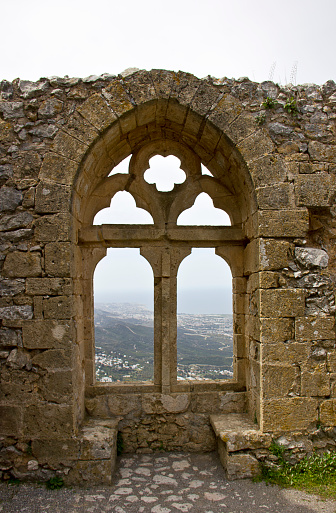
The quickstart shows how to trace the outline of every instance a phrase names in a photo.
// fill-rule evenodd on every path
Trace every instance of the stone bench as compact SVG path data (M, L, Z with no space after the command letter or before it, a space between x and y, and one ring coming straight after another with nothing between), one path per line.
M116 465L117 447L118 420L110 419L95 419L90 418L84 420L79 430L78 434L70 439L62 440L57 439L39 440L33 441L32 447L33 457L37 458L40 464L54 470L56 474L63 478L65 483L70 485L94 485L103 484L107 485L111 484ZM43 479L43 473L37 469L36 474L37 479ZM51 478L49 469L45 475L45 479ZM33 475L29 476L34 479Z
M228 480L256 477L260 471L260 465L253 451L270 447L272 439L271 435L266 433L262 433L254 423L250 419L247 414L229 414L227 415L210 415L210 421L217 438L218 450L221 462L225 470Z

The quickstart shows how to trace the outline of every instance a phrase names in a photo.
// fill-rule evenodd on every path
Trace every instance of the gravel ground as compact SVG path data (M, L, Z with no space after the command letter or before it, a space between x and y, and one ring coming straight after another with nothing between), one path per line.
M107 512L124 513L247 513L314 513L336 513L336 501L328 501L294 490L281 489L275 486L267 486L263 483L254 483L249 480L227 481L217 455L213 453L201 454L162 453L151 455L127 455L120 458L118 471L113 485L108 487L72 488L63 488L59 490L48 490L43 486L31 484L9 485L0 483L0 513L103 513Z

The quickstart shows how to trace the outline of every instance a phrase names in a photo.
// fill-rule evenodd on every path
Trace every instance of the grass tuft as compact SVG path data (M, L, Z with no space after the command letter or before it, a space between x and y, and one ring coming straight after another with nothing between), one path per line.
M51 490L58 489L62 488L64 486L64 482L62 478L57 476L56 477L50 478L46 483L46 487Z
M278 457L278 464L271 466L263 465L261 478L267 482L265 483L276 484L286 487L293 487L311 493L319 494L324 497L332 498L336 498L336 452L326 452L321 455L314 454L293 465L287 462L283 458L284 449L274 443L275 447L271 446L271 452Z

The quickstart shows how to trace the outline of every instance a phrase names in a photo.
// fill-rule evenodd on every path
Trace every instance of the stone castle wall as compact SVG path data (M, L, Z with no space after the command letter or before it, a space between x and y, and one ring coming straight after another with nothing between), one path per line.
M154 70L79 79L51 77L35 83L21 80L0 82L0 228L1 232L0 327L0 435L1 439L0 468L4 475L46 477L57 471L80 481L87 468L111 457L87 448L85 423L97 419L99 429L108 430L104 422L118 422L128 450L172 449L213 450L215 442L209 415L247 412L262 432L274 435L320 432L331 439L335 438L336 410L335 290L336 180L336 83L283 87L271 82L255 83L245 79L200 79L185 73ZM155 378L153 384L117 386L94 383L94 354L92 278L95 265L105 254L106 248L127 246L138 247L151 264L155 278ZM179 263L192 247L210 246L230 264L233 277L234 333L234 379L221 382L179 385L176 381L176 277ZM154 230L91 226L95 213L105 207L117 190L129 190L139 206L148 210L154 218ZM176 228L177 215L192 205L199 192L208 192L216 206L229 212L233 225L228 230ZM187 175L187 183L175 187L172 195L163 197L141 180L150 156L176 154ZM110 169L132 153L130 176L107 179ZM207 166L213 177L201 177L200 162ZM72 455L65 459L63 451Z

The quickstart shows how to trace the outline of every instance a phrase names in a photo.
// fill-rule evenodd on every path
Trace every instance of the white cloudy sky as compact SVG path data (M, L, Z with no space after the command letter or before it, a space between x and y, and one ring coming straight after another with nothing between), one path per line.
M268 79L272 65L275 61L274 81L284 83L289 80L294 63L298 62L297 83L313 82L322 83L329 79L335 79L335 51L336 35L335 26L336 0L282 0L278 2L267 0L130 0L126 1L118 0L1 0L0 18L1 22L0 78L11 80L17 77L36 80L41 76L61 75L85 76L107 72L117 74L129 66L147 69L160 68L189 71L199 77L209 75L235 77L246 76L259 82Z
M335 50L336 46L336 0L283 0L276 2L269 0L130 0L126 1L118 0L0 0L1 41L0 62L0 79L12 80L18 77L35 80L43 76L85 76L106 73L117 74L129 67L145 69L160 68L190 72L201 78L207 75L238 78L245 75L256 82L271 78L281 84L289 83L291 75L297 84L312 82L321 84L330 79L336 80ZM189 298L195 297L195 276L205 276L205 283L196 285L204 291L207 287L216 290L218 274L204 275L204 257L195 255L201 266L191 266L192 277L186 272L185 285L180 287ZM97 277L97 298L106 299L104 288L108 281L116 295L128 288L120 271L106 279L111 266L106 262L106 270L101 263L101 278ZM133 289L134 297L147 302L151 274L134 267L135 273L131 280L138 283L137 290ZM222 303L217 298L204 295L203 306L194 307L194 311ZM224 289L229 279L229 274L223 271ZM185 311L182 297L179 308ZM123 255L117 262L126 261ZM223 299L226 306L231 302Z

